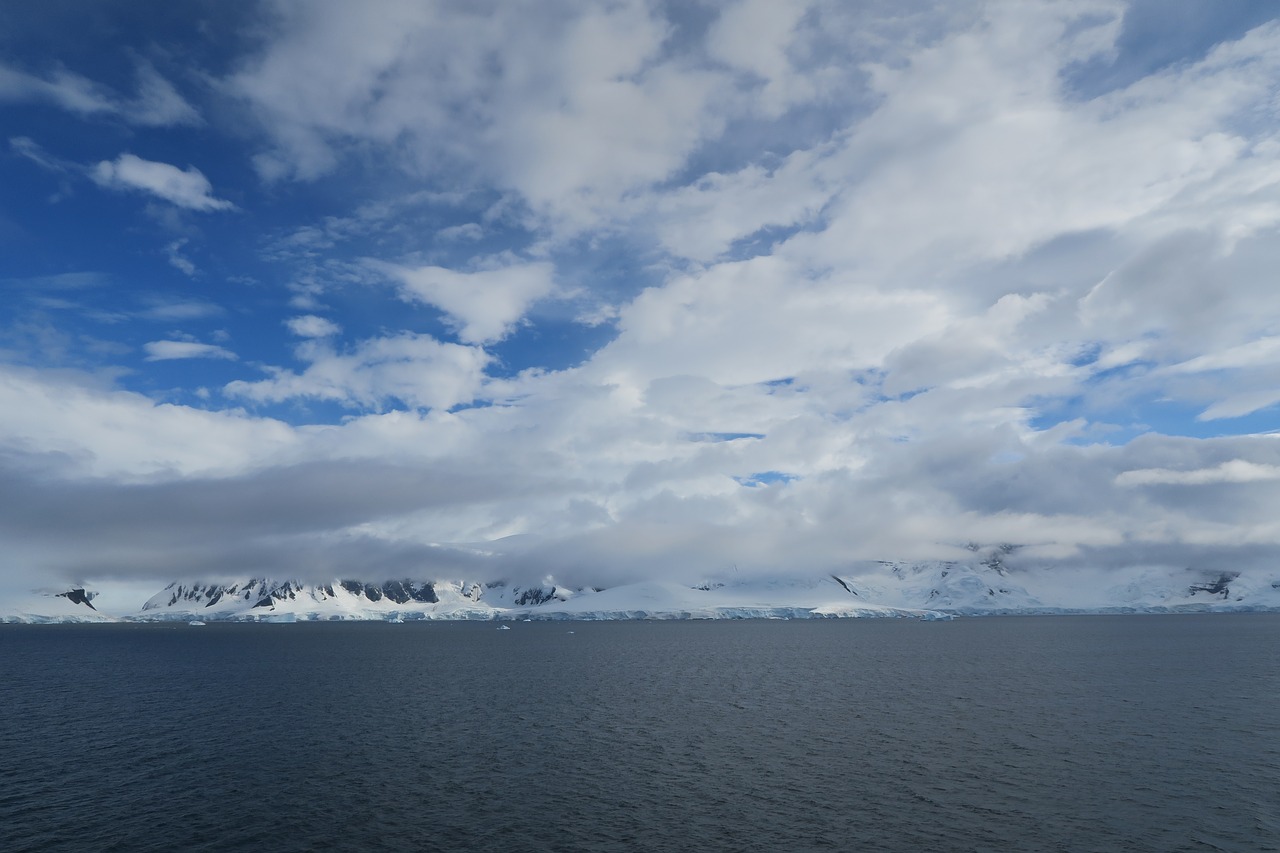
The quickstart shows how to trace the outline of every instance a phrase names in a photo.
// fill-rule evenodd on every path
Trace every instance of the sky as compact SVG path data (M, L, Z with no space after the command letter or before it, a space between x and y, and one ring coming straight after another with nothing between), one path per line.
M832 573L863 559L963 559L969 546L1015 545L1014 570L1072 573L1142 566L1223 570L1276 564L1280 527L1280 10L1265 0L1084 0L996 2L764 0L464 2L305 0L51 0L0 7L0 592L70 585L247 577L545 579L569 585Z

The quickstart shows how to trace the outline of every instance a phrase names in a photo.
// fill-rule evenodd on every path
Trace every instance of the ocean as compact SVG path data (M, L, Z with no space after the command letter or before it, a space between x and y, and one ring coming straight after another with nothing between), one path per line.
M624 622L442 623L190 624L0 626L0 851L685 851L1249 851L1280 850L1280 615L1234 614L978 618L941 622L879 620Z

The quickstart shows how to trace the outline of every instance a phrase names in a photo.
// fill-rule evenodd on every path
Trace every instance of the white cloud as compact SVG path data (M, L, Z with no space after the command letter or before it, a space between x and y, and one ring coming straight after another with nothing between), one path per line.
M148 306L138 313L139 317L150 320L168 322L173 322L211 318L223 315L226 311L214 303L193 299L174 299L158 295L148 295L143 300Z
M410 459L418 487L360 492L378 513L345 506L317 528L340 538L354 525L387 550L430 542L478 542L529 571L698 574L734 562L751 571L826 571L863 557L957 556L964 541L1027 543L1025 566L1048 570L1160 563L1260 561L1280 540L1271 509L1280 498L1280 447L1272 437L1168 438L1138 425L1151 399L1226 419L1277 402L1280 147L1272 119L1280 31L1271 26L1096 97L1071 89L1080 68L1116 61L1124 7L1114 2L956 5L724 3L693 27L649 3L475 7L388 2L377 16L344 2L282 2L258 49L221 85L253 110L265 133L259 164L265 178L321 180L349 156L391 167L410 195L424 184L475 187L493 215L452 206L384 255L409 260L352 267L345 246L375 255L391 244L369 222L402 222L408 203L325 217L271 243L274 261L305 265L289 284L298 311L337 311L340 286L387 276L401 298L439 308L461 345L396 328L344 347L338 322L310 312L285 319L300 363L226 385L224 398L246 403L336 402L351 418L299 429L244 415L165 407L119 392L75 390L64 413L56 376L25 374L0 407L6 445L64 460L71 470L135 478L228 468L294 510L334 490L334 463L365 463L382 478ZM486 347L513 334L538 304L578 289L580 322L615 323L618 336L577 367L494 378ZM200 173L165 165L121 179L120 158L101 179L203 210L224 205ZM218 346L176 340L151 342L161 355L216 356ZM516 228L523 254L465 258L471 239L489 253ZM250 446L259 435L271 441L305 477ZM422 483L471 484L424 504ZM503 552L500 536L538 533L539 544ZM626 279L615 291L595 280L596 271ZM184 298L169 315L212 307Z
M797 101L809 100L815 93L815 77L797 72L788 55L788 50L795 38L795 30L810 4L804 0L738 0L724 6L708 37L708 50L713 57L761 81L761 90L754 94L761 112L776 119Z
M5 65L0 65L0 100L11 101L46 100L64 109L83 115L114 112L117 108L109 93L86 78L63 70L58 70L46 78L33 75Z
M1280 337L1268 336L1220 351L1210 353L1169 366L1166 370L1171 373L1193 373L1209 371L1235 369L1280 363Z
M725 385L777 380L816 370L854 371L876 368L893 349L914 338L941 330L951 318L945 304L929 295L906 288L880 290L846 275L815 275L778 257L759 257L747 261L722 263L703 272L677 277L666 285L647 290L622 309L618 322L620 335L594 358L591 367L614 382L627 375L641 381L692 372Z
M1255 463L1236 458L1211 468L1202 468L1191 470L1175 470L1160 468L1125 471L1116 477L1116 485L1131 486L1173 484L1178 485L1198 485L1222 483L1244 483L1280 480L1280 465Z
M188 341L162 340L149 342L144 345L147 361L158 361L182 359L205 358L234 360L238 357L232 352L220 346Z
M28 159L45 169L54 172L68 172L75 168L75 165L50 154L37 143L28 137L14 137L9 140L11 150L15 153Z
M481 239L484 233L483 229L478 223L467 223L460 225L447 227L436 232L437 239L448 241L473 241Z
M159 74L152 65L144 63L138 67L138 91L136 97L123 108L127 118L133 123L145 126L195 125L201 122L200 114L177 91L171 83Z
M282 422L230 412L211 412L178 405L160 404L141 395L112 389L92 377L61 371L39 371L0 364L0 446L33 454L55 466L54 473L61 477L109 478L120 483L160 477L223 475L251 471L286 453L296 442L295 430Z
M778 168L767 169L755 164L731 174L712 173L685 187L662 195L653 201L656 231L664 246L675 254L704 262L713 261L727 251L734 242L770 226L786 228L813 222L834 192L823 174L822 158L830 155L821 150L806 150L791 153Z
M308 340L298 346L298 357L309 364L301 374L278 368L269 368L270 378L253 382L236 380L224 388L229 395L259 402L278 402L293 399L313 399L328 400L355 407L379 409L398 402L409 407L428 409L446 409L472 400L478 392L489 356L478 348L440 342L429 336L406 333L397 336L367 339L348 351L339 352L320 340Z
M197 273L197 269L194 263L182 253L182 248L188 242L185 240L178 240L169 244L166 248L166 252L170 265L182 272L188 276L195 276Z
M1276 390L1275 383L1276 377L1273 373L1269 380L1267 388L1240 393L1228 394L1222 399L1208 407L1197 416L1197 420L1208 421L1245 416L1280 403L1280 390Z
M537 7L503 6L489 14L472 7L444 7L405 2L384 3L378 16L362 15L343 3L278 3L278 36L223 84L252 107L273 143L257 160L261 172L270 179L314 179L332 170L346 151L366 140L381 145L395 141L408 156L398 164L410 172L454 177L460 169L516 191L538 214L572 232L597 226L633 191L670 178L699 145L720 135L729 116L758 110L755 78L738 81L719 64L700 58L697 44L687 54L673 49L673 26L651 4L631 0L613 4L545 3ZM770 83L770 104L779 102ZM730 98L739 84L744 96ZM736 35L725 44L742 46Z
M201 123L199 114L151 64L142 62L137 67L138 89L133 99L126 99L87 78L61 68L45 76L38 76L0 63L0 101L45 101L82 116L107 115L119 116L130 123L145 126L191 125Z
M1144 85L1083 102L1065 99L1060 76L1067 64L1081 58L1065 35L1072 27L1110 29L1119 7L1105 4L1106 17L1089 19L1087 6L1039 4L991 4L980 29L957 32L913 54L905 65L873 67L872 85L883 100L877 110L850 132L846 146L832 156L842 163L844 192L829 212L831 225L804 245L817 258L919 269L932 264L1009 258L1064 233L1125 226L1170 204L1183 192L1212 178L1242 154L1242 140L1222 131L1223 121L1262 90L1258 70L1207 60L1180 75L1181 80ZM1257 59L1272 51L1269 38L1254 43ZM1179 96L1170 90L1173 84L1186 87Z
M503 339L536 301L551 294L554 290L553 266L546 262L519 263L467 272L460 272L436 266L410 268L370 261L372 267L400 282L400 293L404 299L430 304L444 312L461 340L468 343L486 343Z
M324 338L341 333L341 326L329 319L315 315L299 315L288 319L285 324L291 333L299 337L308 338Z
M127 152L113 161L102 161L90 170L90 177L101 186L112 189L136 190L151 194L180 207L200 211L229 210L235 207L231 202L212 196L212 187L207 178L194 166L183 170L166 163L145 160Z

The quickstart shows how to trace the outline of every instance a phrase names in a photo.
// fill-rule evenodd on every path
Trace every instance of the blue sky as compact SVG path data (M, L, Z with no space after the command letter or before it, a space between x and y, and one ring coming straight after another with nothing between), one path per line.
M838 3L815 0L499 4L291 2L9 4L0 16L0 492L0 578L7 587L240 575L552 577L587 584L652 574L700 580L730 566L756 573L828 572L857 559L963 556L966 543L1016 542L1026 570L1271 560L1280 528L1255 507L1280 496L1280 239L1279 13L1267 2Z

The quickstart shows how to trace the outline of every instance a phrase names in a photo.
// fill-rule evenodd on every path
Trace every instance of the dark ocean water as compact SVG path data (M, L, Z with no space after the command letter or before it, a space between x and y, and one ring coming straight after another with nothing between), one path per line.
M1280 849L1280 617L1273 615L1180 616L987 618L933 623L902 620L566 623L518 623L508 632L483 623L404 624L0 626L0 851L298 850L1154 851Z

